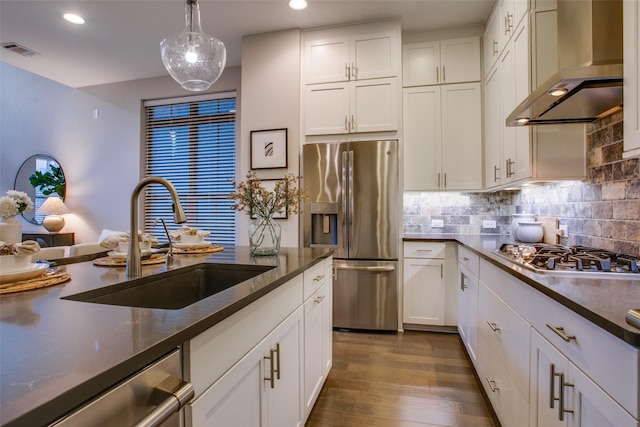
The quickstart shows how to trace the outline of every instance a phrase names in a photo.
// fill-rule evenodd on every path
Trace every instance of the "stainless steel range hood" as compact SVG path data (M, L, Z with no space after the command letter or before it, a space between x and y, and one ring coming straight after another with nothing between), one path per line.
M557 5L558 57L558 72L544 82L516 107L506 120L506 125L510 126L591 122L621 108L623 100L623 69L622 0L558 0Z

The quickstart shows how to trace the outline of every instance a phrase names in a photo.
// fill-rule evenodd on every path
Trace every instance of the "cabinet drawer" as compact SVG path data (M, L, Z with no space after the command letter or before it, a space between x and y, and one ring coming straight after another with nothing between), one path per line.
M476 253L461 245L458 245L458 263L465 266L470 272L476 276L480 275L479 274L479 257Z
M404 258L445 258L445 249L446 245L445 242L404 242Z
M323 261L318 263L303 273L304 277L304 300L307 300L311 296L325 283L326 279L325 261Z

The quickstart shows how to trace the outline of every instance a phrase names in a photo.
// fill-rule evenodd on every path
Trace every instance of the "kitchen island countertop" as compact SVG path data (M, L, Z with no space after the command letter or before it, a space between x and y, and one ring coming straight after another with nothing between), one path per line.
M534 288L571 310L631 345L640 348L640 330L626 322L625 315L629 309L640 308L640 275L635 275L629 279L588 278L575 275L570 276L561 276L537 273L521 267L493 253L497 249L504 243L514 243L509 235L488 235L434 234L404 234L403 241L455 241L462 244L477 253L484 259Z
M71 276L71 281L46 288L0 296L0 426L32 426L47 425L204 331L332 254L328 249L282 248L277 257L251 257L248 247L225 247L224 251L216 254L174 256L174 269L205 263L274 265L273 269L221 292L178 310L149 309L89 303L60 299L70 295L126 281L125 268L99 267L87 262L62 266ZM165 272L164 264L143 267L142 276L148 276Z

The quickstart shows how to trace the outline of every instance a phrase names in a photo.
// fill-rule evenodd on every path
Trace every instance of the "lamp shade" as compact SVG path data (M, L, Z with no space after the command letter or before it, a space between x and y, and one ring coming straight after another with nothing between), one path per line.
M65 220L61 215L71 213L60 197L52 196L47 198L37 211L38 214L46 215L42 223L43 227L51 233L57 233L65 226Z
M226 63L226 50L224 44L216 38L203 33L200 22L200 13L198 0L186 0L185 9L185 28L181 33L165 38L161 43L161 55L164 66L172 77L185 89L191 91L202 91L207 89L219 78L223 71Z

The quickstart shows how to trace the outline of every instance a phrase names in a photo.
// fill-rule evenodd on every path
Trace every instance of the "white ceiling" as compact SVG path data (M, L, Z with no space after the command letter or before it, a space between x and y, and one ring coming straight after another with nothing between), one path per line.
M168 75L161 62L159 43L164 37L181 31L184 26L184 0L0 0L0 43L17 43L41 54L30 58L5 49L0 49L0 60L72 87L79 87ZM287 0L200 0L203 31L223 41L227 49L227 66L240 66L241 36L293 28L307 28L389 18L401 19L403 31L426 31L482 25L494 0L389 0L385 1L363 0L308 0L310 6L303 12L292 11L287 6ZM67 23L61 16L68 11L84 16L86 23L80 26Z

